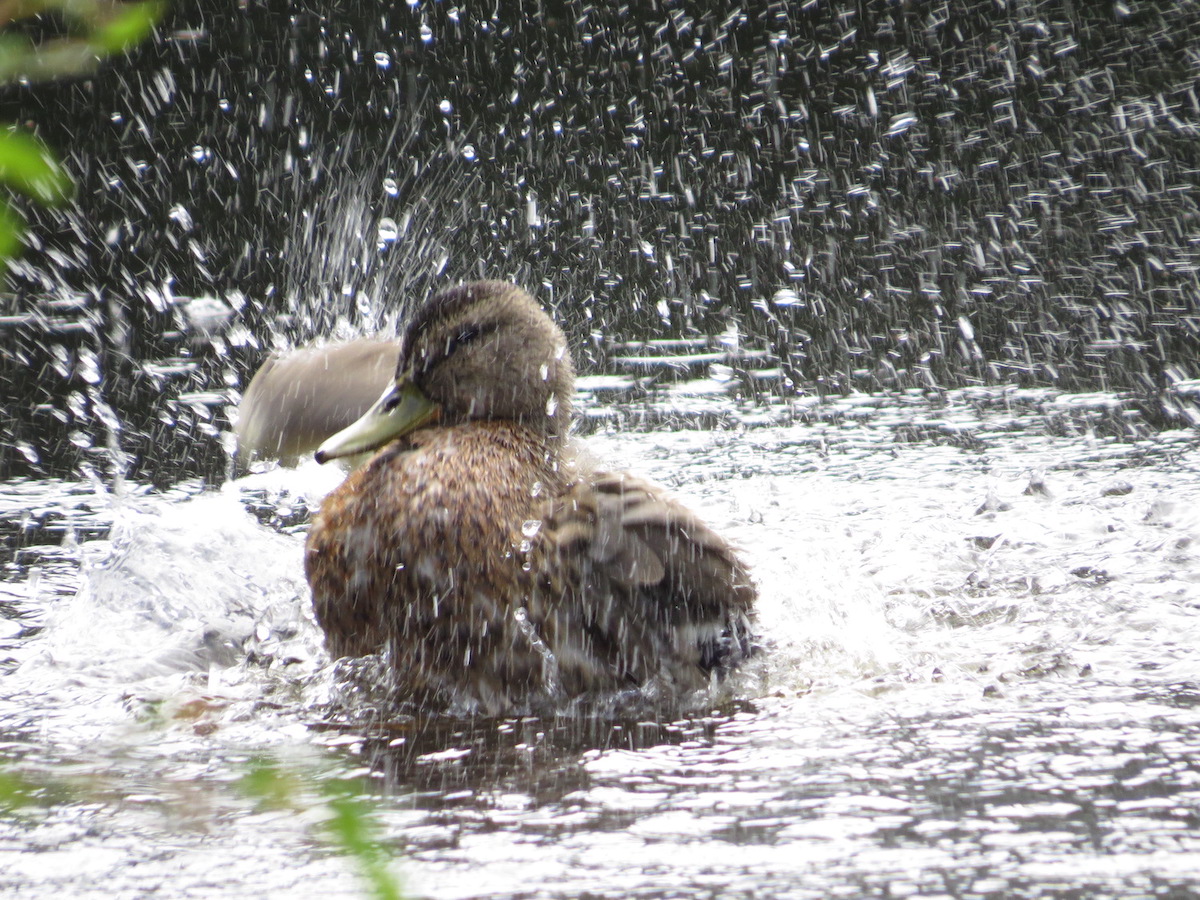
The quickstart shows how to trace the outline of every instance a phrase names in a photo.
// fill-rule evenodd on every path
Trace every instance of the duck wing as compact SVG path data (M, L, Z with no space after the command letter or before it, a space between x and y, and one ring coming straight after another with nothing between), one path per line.
M238 466L244 470L253 459L278 459L287 466L312 453L324 440L361 416L378 398L393 376L400 350L395 340L362 339L346 343L298 349L286 354L269 357L250 382L240 404L236 428Z
M722 672L750 654L751 611L757 593L734 547L660 487L625 473L593 472L547 503L529 558L538 580L529 612L531 620L539 621L549 647L557 656L562 679L568 683L573 666L583 678L597 678L597 667L614 675L618 684L641 683L665 675L677 687L694 687L706 682L713 672Z

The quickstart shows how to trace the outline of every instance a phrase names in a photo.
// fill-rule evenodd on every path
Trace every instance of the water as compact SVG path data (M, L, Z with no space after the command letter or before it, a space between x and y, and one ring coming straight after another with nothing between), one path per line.
M77 201L56 211L28 208L30 242L0 296L0 798L0 887L5 896L362 896L367 889L326 828L331 784L360 792L393 868L413 895L435 897L1199 897L1196 577L1198 368L1195 134L1200 133L1193 2L889 2L651 4L404 4L304 10L203 1L174 9L156 39L85 79L0 91L0 118L37 131L77 179ZM662 480L745 548L761 587L764 651L736 685L737 701L686 721L379 719L369 692L348 692L323 653L299 567L304 527L333 474L310 467L229 481L229 415L267 350L316 338L393 331L408 305L450 282L506 277L530 287L566 328L582 370L580 424L600 455ZM248 788L246 778L269 763L287 785L271 803Z
M10 896L243 896L247 893L362 896L353 861L333 851L324 833L321 784L344 781L365 792L379 837L410 894L437 898L686 896L1179 897L1200 894L1200 587L1200 440L1193 431L1150 431L1115 397L997 389L753 408L709 392L663 392L651 399L601 403L583 383L594 451L664 482L744 547L762 589L761 628L767 647L739 682L737 703L685 721L379 719L339 690L311 618L300 563L304 519L337 475L315 466L257 474L214 490L186 485L165 493L56 482L6 484L1 494L5 528L25 529L24 548L6 560L0 727L5 768L36 786L32 802L0 816L0 887ZM255 759L278 765L297 786L283 808L269 808L238 786ZM675 416L675 428L615 426ZM680 418L679 407L707 404L708 417Z
M162 487L186 477L220 478L223 401L275 345L391 328L407 305L454 281L499 277L520 281L553 310L589 370L604 360L592 336L694 339L736 330L745 344L770 353L784 388L832 393L1009 382L1075 391L1130 390L1151 398L1200 375L1196 137L1200 132L1200 85L1189 36L1200 29L1197 3L946 0L915 11L889 0L714 2L691 10L653 1L637 9L569 0L526 5L465 2L297 8L201 1L173 10L158 37L90 78L0 91L0 118L37 131L77 180L76 202L55 212L29 208L31 244L0 293L0 382L9 419L0 423L0 477L68 475L107 444L94 433L113 410L131 476ZM195 319L229 316L229 331L197 340ZM1164 423L1188 424L1188 405L1158 407Z

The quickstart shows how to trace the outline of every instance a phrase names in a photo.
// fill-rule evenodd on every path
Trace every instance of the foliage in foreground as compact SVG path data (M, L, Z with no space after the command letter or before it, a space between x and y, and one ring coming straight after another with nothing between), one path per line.
M126 52L149 36L165 7L159 0L125 4L111 0L3 0L0 4L0 91L9 86L89 74L107 57ZM72 196L73 183L52 152L33 136L18 129L17 125L0 123L0 185L6 190L0 194L0 278L6 269L7 261L19 252L24 224L10 197L15 193L46 207L60 204ZM67 33L37 41L28 35L32 28L42 26L50 19L60 20Z
M402 894L387 866L387 855L379 843L367 807L349 784L340 780L328 779L316 783L328 815L321 825L325 838L338 850L356 863L374 900L401 900ZM299 797L304 784L298 777L282 770L270 760L258 759L252 762L240 785L244 793L267 807L302 809L305 805Z
M317 836L356 864L370 896L376 900L402 900L403 894L388 867L389 856L379 842L369 808L349 783L341 779L315 778L284 769L271 760L257 758L250 763L237 786L243 795L262 807L291 810L300 813L316 810L321 813ZM0 816L23 816L32 810L92 799L97 787L73 780L23 774L10 767L0 767Z

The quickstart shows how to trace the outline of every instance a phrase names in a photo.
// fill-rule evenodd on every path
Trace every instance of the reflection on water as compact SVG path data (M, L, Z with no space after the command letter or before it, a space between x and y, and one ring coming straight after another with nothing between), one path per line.
M316 467L261 473L213 492L196 485L157 495L129 487L117 498L93 484L22 481L0 490L4 551L0 603L0 757L34 789L25 804L0 814L0 886L12 896L242 896L246 893L361 896L352 865L320 839L322 781L343 779L373 794L372 815L407 889L420 896L675 896L1174 897L1200 891L1200 560L1200 439L1190 431L1155 432L1115 397L1005 391L852 398L743 411L723 391L666 389L646 399L630 386L584 383L593 450L668 484L716 526L743 543L762 587L765 652L738 685L739 702L682 722L555 718L492 721L389 715L348 697L321 650L300 569L303 523L336 475ZM266 756L297 777L299 797L287 808L264 808L237 787L252 760ZM635 430L668 419L676 428Z

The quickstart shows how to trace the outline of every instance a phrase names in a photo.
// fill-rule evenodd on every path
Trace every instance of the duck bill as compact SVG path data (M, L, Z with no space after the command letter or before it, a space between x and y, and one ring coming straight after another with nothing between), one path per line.
M394 439L415 430L437 415L438 406L427 397L406 377L402 376L386 390L377 402L358 420L326 440L315 453L316 462L323 463L335 459L373 451Z

